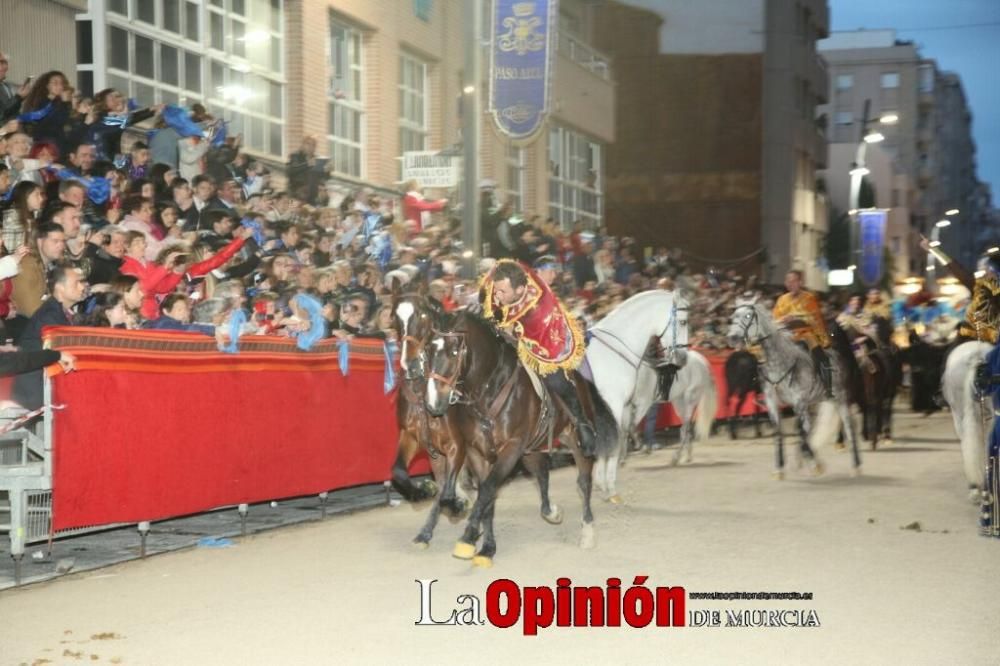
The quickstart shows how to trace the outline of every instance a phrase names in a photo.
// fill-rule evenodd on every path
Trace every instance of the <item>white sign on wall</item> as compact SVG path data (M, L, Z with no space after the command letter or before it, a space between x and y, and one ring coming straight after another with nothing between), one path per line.
M413 151L403 153L402 181L416 180L421 188L452 188L458 186L460 165L461 159L457 156L441 155L434 151Z

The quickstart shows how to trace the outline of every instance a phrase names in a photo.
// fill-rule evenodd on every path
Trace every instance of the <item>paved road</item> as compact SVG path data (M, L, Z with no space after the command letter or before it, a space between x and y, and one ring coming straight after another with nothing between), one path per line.
M597 504L598 546L590 552L577 549L579 507L572 468L554 472L552 493L566 513L565 523L553 527L539 520L536 489L529 479L520 479L503 489L497 508L498 553L493 569L476 569L449 556L459 528L443 520L430 550L416 552L408 545L427 510L406 505L371 509L238 539L228 548L194 548L0 593L0 663L74 663L179 664L598 663L999 664L1000 541L978 537L975 508L967 502L958 448L947 416L898 418L896 446L864 455L864 475L853 479L846 454L824 451L828 474L818 478L793 472L782 482L771 480L772 447L767 443L715 440L695 446L695 464L672 469L669 450L631 458L620 476L625 505ZM414 626L420 612L417 579L434 579L434 617L446 617L464 592L485 599L487 586L505 577L524 585L552 585L563 575L578 585L597 585L616 575L628 586L636 575L648 575L649 586L683 586L689 593L720 591L811 592L811 601L728 601L687 598L687 611L795 610L815 612L819 628L547 628L534 637L523 636L521 622L510 629Z

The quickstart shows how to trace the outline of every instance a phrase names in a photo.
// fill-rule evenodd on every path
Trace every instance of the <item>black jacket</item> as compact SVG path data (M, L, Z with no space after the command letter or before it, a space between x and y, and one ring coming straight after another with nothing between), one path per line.
M43 350L41 333L44 326L67 326L71 324L62 305L54 298L48 297L31 317L21 339L22 352L35 352ZM14 382L13 393L14 400L28 409L35 409L43 405L42 373L40 369L17 375Z

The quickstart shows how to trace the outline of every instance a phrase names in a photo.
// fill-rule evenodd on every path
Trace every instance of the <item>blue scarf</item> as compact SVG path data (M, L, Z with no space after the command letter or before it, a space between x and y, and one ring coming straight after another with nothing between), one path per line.
M201 127L191 119L190 114L187 110L176 105L170 104L163 109L161 116L165 123L177 132L180 136L185 138L192 137L203 137L204 133Z
M237 309L232 314L230 318L228 334L230 340L228 344L220 347L220 351L228 353L238 353L239 339L243 324L247 321L246 313L241 309Z
M21 122L37 122L49 115L53 108L53 102L50 101L43 107L34 111L26 112L21 114L16 118Z
M49 168L59 180L74 180L79 182L86 187L88 198L94 203L99 205L103 204L109 199L111 189L110 182L105 177L98 177L86 178L68 169L56 170Z
M388 394L394 389L396 381L395 376L394 367L398 346L396 342L388 339L383 346L385 361L384 379L383 386L384 394Z
M319 300L310 295L304 294L297 294L295 299L301 309L305 310L309 316L310 327L307 331L299 332L296 337L297 339L297 346L300 350L307 351L311 349L320 340L325 336L325 320L322 314L322 305Z

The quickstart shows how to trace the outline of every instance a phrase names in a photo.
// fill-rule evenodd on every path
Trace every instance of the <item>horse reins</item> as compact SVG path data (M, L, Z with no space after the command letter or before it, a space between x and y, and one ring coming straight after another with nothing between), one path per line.
M759 323L759 317L755 307L750 306L752 316L745 325L741 324L744 336L744 343L749 346L753 345L757 345L773 336L773 332L752 341L749 334L750 325L755 322ZM775 382L769 377L763 367L759 367L759 371L764 380L771 385L775 386L788 378L797 365L797 361L793 361L786 372L779 378ZM766 350L761 349L766 361L767 355Z

